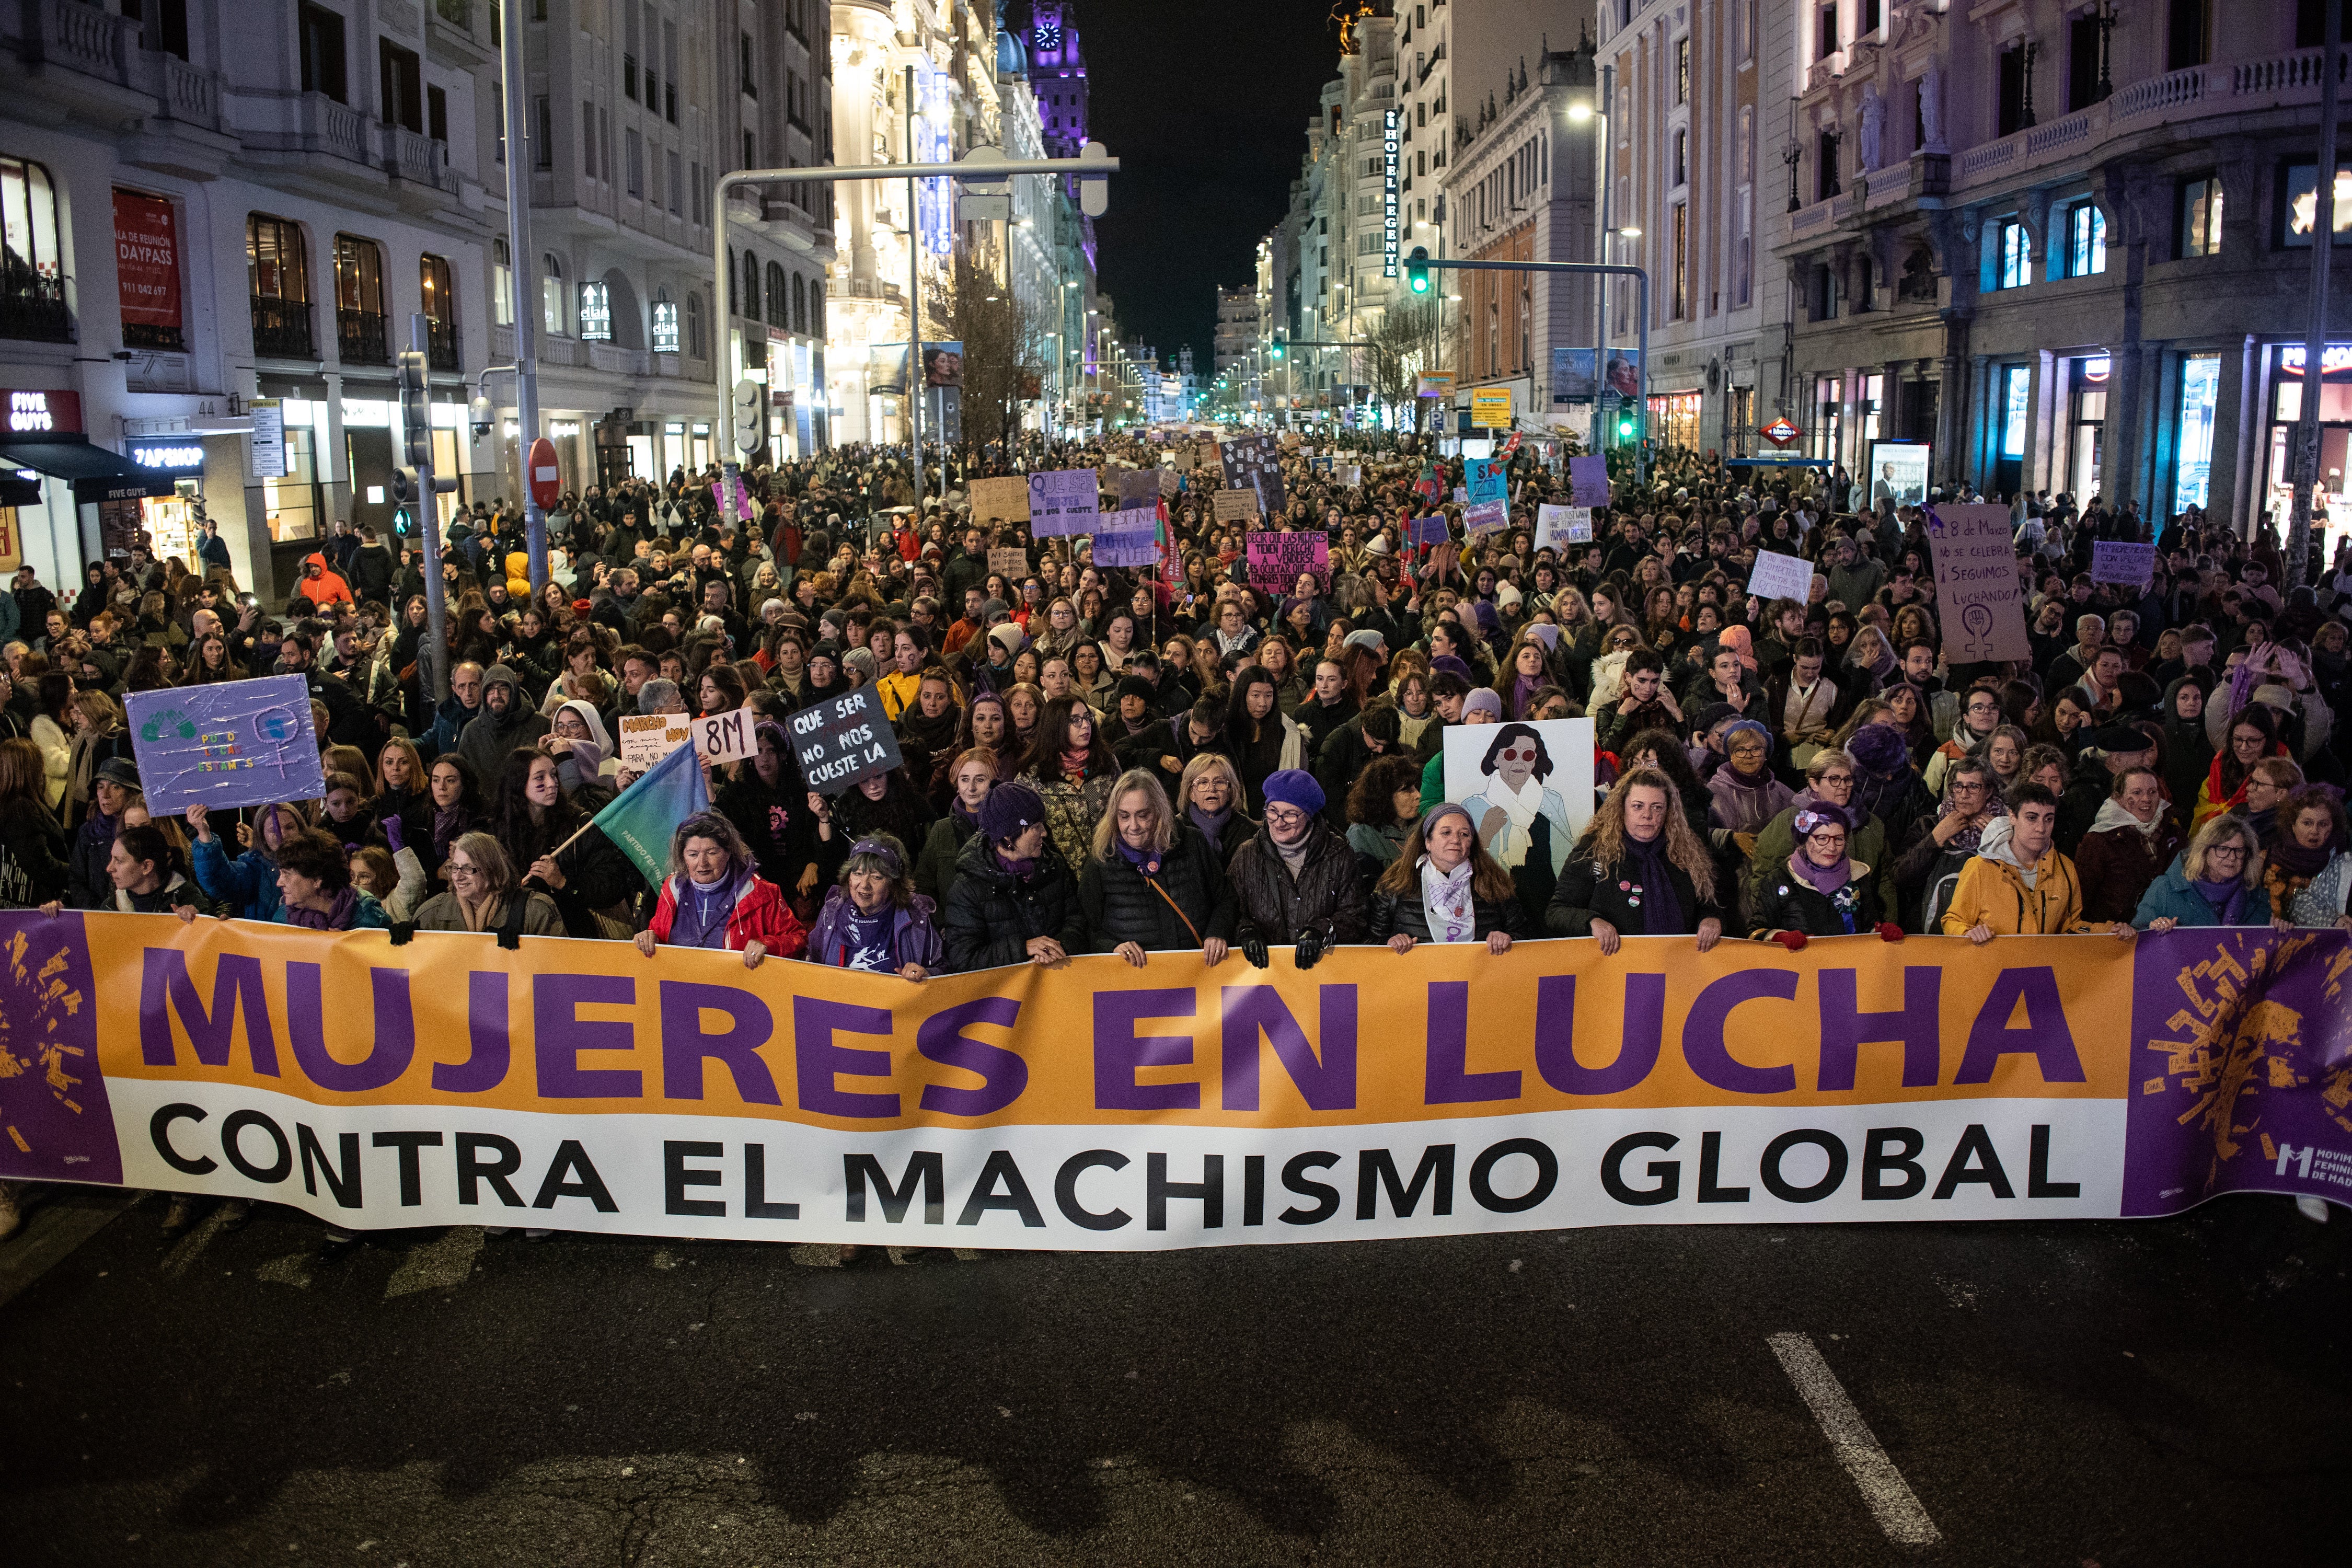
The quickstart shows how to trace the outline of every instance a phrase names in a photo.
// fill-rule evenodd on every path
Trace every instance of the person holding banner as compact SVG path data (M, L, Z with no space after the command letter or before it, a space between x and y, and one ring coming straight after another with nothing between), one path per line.
M2133 925L2122 922L2099 924L2083 918L2080 877L2073 862L2054 847L2059 804L2057 795L2041 784L2028 783L2013 788L2007 799L2010 816L1992 819L1980 831L1978 853L1962 867L1940 924L1945 935L1963 935L1979 946L2004 934L2047 934L2106 931L2126 941L2135 935Z
M1265 783L1266 806L1262 828L1234 853L1227 868L1239 910L1238 943L1245 959L1256 969L1269 966L1269 946L1293 943L1297 968L1310 969L1330 947L1362 941L1369 921L1365 892L1349 844L1318 816L1326 805L1325 792L1310 773L1288 769L1272 775Z
M650 927L636 933L634 944L648 959L664 944L740 952L746 969L757 968L766 956L798 957L807 946L807 932L793 916L775 885L759 877L750 850L730 822L718 813L706 811L690 816L673 831L669 855L670 875L663 881Z
M1699 952L1709 952L1722 936L1723 918L1717 899L1717 874L1706 844L1691 827L1670 777L1655 768L1628 769L1599 807L1562 873L1546 913L1546 929L1555 936L1593 936L1603 957L1615 955L1623 934L1694 935Z
M945 935L949 967L959 973L1025 963L1051 965L1085 948L1085 925L1076 878L1050 842L1044 802L1030 786L1016 781L995 784L975 810L976 830L966 843L946 893Z
M1370 909L1370 935L1402 956L1423 942L1450 943L1483 942L1493 954L1507 952L1516 939L1532 936L1508 871L1478 845L1475 824L1462 805L1442 801L1424 816L1373 888Z
M1759 879L1750 936L1757 941L1777 942L1791 953L1802 949L1811 936L1850 935L1874 930L1883 941L1900 942L1905 934L1899 924L1881 920L1876 879L1871 865L1848 858L1849 816L1842 808L1825 803L1796 813L1792 824L1798 847Z
M642 884L634 867L578 805L562 792L556 761L531 749L517 749L507 755L494 788L488 824L512 864L525 868L525 881L547 892L563 914L567 934L583 940L628 934L609 931L598 923L604 913L631 899Z
M832 967L857 969L918 982L943 970L945 947L935 923L933 901L916 891L902 843L889 834L878 834L852 845L838 883L831 891L807 939L807 960Z
M495 838L487 832L468 831L454 839L441 866L448 890L436 894L417 910L408 929L436 931L495 931L504 946L521 935L564 935L562 917L547 895L517 888L514 868ZM394 942L399 944L401 928L395 925Z
M1078 887L1089 952L1115 953L1138 969L1146 966L1149 952L1197 948L1207 965L1221 963L1235 933L1237 907L1224 871L1205 837L1174 818L1167 795L1152 773L1139 769L1121 774L1113 789L1111 809L1098 822Z
M2156 934L2180 927L2273 926L2283 931L2293 928L2284 916L2273 916L2270 897L2263 887L2263 853L2252 826L2243 818L2224 814L2207 820L2179 861L2161 873L2143 894L2132 921L2133 926Z

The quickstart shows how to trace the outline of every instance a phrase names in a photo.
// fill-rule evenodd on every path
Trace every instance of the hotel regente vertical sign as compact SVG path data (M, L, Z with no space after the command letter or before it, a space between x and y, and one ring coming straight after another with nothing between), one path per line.
M1383 136L1383 278L1393 279L1399 275L1401 245L1399 186L1401 123L1400 110L1392 108L1384 111Z

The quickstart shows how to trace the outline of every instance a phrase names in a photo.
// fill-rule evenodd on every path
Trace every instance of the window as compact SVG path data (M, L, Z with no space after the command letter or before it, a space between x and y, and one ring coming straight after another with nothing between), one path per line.
M701 165L698 160L689 163L691 221L698 226L708 222L705 209L706 193Z
M1691 80L1691 39L1687 37L1675 40L1674 60L1674 103L1685 104L1690 100Z
M2102 98L2100 64L2102 30L2099 16L2094 12L2074 18L2069 25L2068 106L2070 112L2086 108Z
M2219 255L2222 233L2223 191L2218 176L2210 174L2183 183L2180 198L2178 255L2186 258Z
M657 214L663 205L662 177L662 149L655 146L648 149L648 192L649 206Z
M679 153L674 150L667 153L667 210L673 216L680 216L681 162Z
M1758 0L1738 0L1738 37L1739 58L1744 63L1750 62L1755 58L1758 25Z
M613 321L609 286L603 281L585 281L579 286L579 336L583 341L610 342L613 339Z
M2023 224L2015 218L2001 221L1997 227L1996 289L2006 289L2026 287L2031 281L2031 253L2029 235Z
M504 237L494 237L492 248L493 265L493 319L496 325L511 327L513 323L513 272L509 244Z
M2208 0L2169 0L2167 34L2167 70L2176 70L2205 64L2209 57Z
M665 22L662 28L664 57L667 61L663 96L665 118L671 123L677 123L677 79L679 56L677 26L674 22Z
M699 359L705 357L702 303L698 292L688 295L686 307L686 337L687 352L690 357Z
M346 363L389 364L390 348L383 275L383 251L374 241L346 234L338 234L333 243L339 353Z
M1818 61L1836 53L1839 47L1838 6L1835 0L1823 0L1817 9L1817 25L1814 59Z
M400 125L416 133L424 130L422 108L421 64L416 54L394 44L391 40L379 38L380 100L379 111L383 123Z
M2326 13L2324 0L2296 0L2295 46L2298 49L2324 47ZM2341 0L2343 19L2339 24L2339 36L2347 42L2352 42L2352 0Z
M2025 455L2030 405L2031 373L2028 366L2003 367L2002 423L1999 453L2002 458L2020 459Z
M1688 132L1686 129L1676 129L1673 141L1673 185L1678 187L1688 184Z
M320 92L338 102L348 102L347 61L344 20L340 15L320 6L305 5L300 7L298 23L302 90Z
M643 149L639 132L635 127L625 130L625 168L627 195L635 197L642 197L644 189Z
M2178 427L2174 510L2207 506L2220 371L2219 354L2190 354L2182 358L2181 402Z
M596 142L594 132L596 110L592 101L583 99L582 122L583 128L583 171L585 177L593 181L600 178Z
M751 37L747 31L740 35L740 90L743 96L757 99L757 94L753 67L753 44Z
M727 284L728 289L728 309L730 315L739 314L739 307L735 254L730 247L728 257Z
M2105 259L2105 225L2103 212L2094 201L2084 200L2071 205L2066 210L2066 269L2068 277L2084 277L2104 273Z
M2309 247L2316 222L2315 163L2287 164L2283 171L2280 245L2297 249ZM2338 164L2334 177L2332 225L2336 244L2345 244L2352 236L2352 165Z
M670 299L666 287L658 287L656 291L652 305L652 349L654 353L676 354L679 350L679 312L677 304Z
M1866 37L1878 31L1882 24L1882 0L1860 0L1860 22L1857 31L1857 37Z
M1676 319L1688 320L1692 314L1687 236L1687 204L1676 203L1672 209L1670 230L1670 268L1672 278L1673 314Z
M146 47L186 60L190 58L185 0L148 0L143 12L135 5L125 6L125 15L143 15L146 26L142 41Z
M426 134L430 140L445 142L448 140L447 128L446 96L444 89L437 87L427 87L425 93L426 113Z
M781 330L789 329L788 298L783 269L779 263L772 261L766 264L767 290L766 319L770 325Z
M533 163L536 169L547 170L552 167L551 105L549 97L541 95L534 98L530 136L533 145Z
M562 263L551 252L542 256L541 283L542 327L549 335L563 335L567 332L566 293Z
M740 167L750 169L760 167L755 132L748 128L742 133L743 162Z
M808 331L804 279L795 272L792 280L792 305L793 331L797 333L804 334Z
M761 316L761 288L759 258L747 250L744 256L742 268L744 290L741 313L744 320L756 321Z
M55 342L71 342L71 324L62 283L55 193L47 170L40 163L0 157L0 226L5 226L5 265L0 271L0 338Z
M1816 156L1817 200L1830 199L1842 194L1839 160L1840 136L1836 131L1824 131L1819 133Z
M457 300L450 266L445 258L426 254L420 257L420 289L427 327L427 350L432 369L451 373L462 370L457 319Z
M2024 45L2021 43L2001 50L1998 62L1997 112L1997 135L2005 137L2025 128L2028 74Z
M490 88L493 102L493 116L496 128L495 159L500 165L506 162L506 121L502 88L494 82Z
M824 337L826 331L824 317L824 285L821 279L811 281L810 292L811 334L820 339Z

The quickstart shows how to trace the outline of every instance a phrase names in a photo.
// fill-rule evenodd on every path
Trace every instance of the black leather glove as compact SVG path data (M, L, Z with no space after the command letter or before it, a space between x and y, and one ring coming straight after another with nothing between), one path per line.
M1313 967L1323 954L1324 948L1320 935L1315 930L1309 929L1299 933L1295 945L1295 961L1297 968L1303 971Z
M1253 967L1263 970L1270 965L1270 953L1266 943L1261 936L1253 934L1244 938L1240 944L1242 953L1246 962Z

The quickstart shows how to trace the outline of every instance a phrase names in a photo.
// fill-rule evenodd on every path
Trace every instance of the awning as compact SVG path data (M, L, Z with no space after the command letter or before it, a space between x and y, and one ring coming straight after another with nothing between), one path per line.
M78 503L170 495L176 493L173 478L131 462L127 458L86 441L16 442L0 447L0 471L27 468L70 481Z
M38 479L23 478L13 470L0 472L0 508L20 508L39 506L41 500L41 490Z

